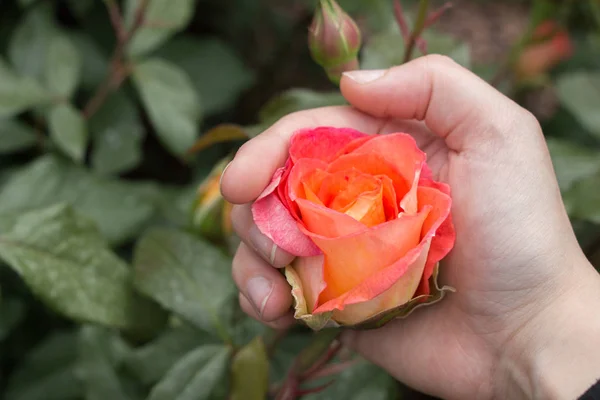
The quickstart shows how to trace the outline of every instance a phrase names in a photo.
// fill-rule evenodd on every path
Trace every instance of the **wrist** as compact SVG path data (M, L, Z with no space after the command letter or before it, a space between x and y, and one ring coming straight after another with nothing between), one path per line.
M496 397L501 398L557 399L576 399L580 396L600 378L600 287L600 277L586 259L575 272L569 276L569 282L564 284L564 291L558 294L537 314L531 317L513 336L499 357Z

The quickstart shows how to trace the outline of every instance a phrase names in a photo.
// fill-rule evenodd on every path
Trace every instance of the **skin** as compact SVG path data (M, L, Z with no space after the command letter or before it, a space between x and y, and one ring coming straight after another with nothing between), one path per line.
M551 399L573 399L585 392L600 376L600 318L595 318L600 302L600 278L581 251L564 208L547 148L538 121L528 112L470 72L445 57L431 55L388 70L349 72L341 80L341 91L352 107L323 108L291 114L257 137L243 145L223 175L221 189L226 199L235 204L232 216L234 227L243 241L233 261L233 276L240 290L240 304L248 314L276 328L292 324L290 287L276 268L284 267L293 258L256 230L250 211L250 204L267 185L274 171L286 161L289 136L298 129L325 125L352 128L369 133L409 132L428 156L428 162L438 180L448 183L453 190L453 215L457 236L456 246L441 266L441 281L458 289L437 305L419 310L408 319L395 321L376 331L347 332L343 338L347 345L390 372L397 379L425 393L448 399L536 398Z

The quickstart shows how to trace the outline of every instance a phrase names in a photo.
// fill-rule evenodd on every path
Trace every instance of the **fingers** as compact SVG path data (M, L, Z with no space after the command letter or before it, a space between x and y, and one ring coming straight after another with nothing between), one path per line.
M253 220L250 203L243 205L237 205L233 207L231 216L233 227L237 234L244 243L254 250L266 261L273 266L278 268L285 267L293 260L294 256L275 245L273 241L260 232Z
M259 316L249 300L241 293L239 295L239 301L241 309L248 315L258 321L269 326L274 329L285 329L296 323L291 312L286 313L285 315L279 318L272 321L268 322L264 320Z
M434 133L445 139L448 147L453 150L460 151L477 147L485 142L514 132L515 121L526 123L535 121L531 114L471 72L455 63L445 56L430 55L388 70L373 70L353 71L345 73L341 81L341 89L343 94L352 105L370 115L386 118L411 119L423 120Z
M232 274L235 282L241 293L251 306L255 316L260 320L267 322L278 320L288 313L292 303L291 290L284 277L279 271L275 269L265 261L243 242L238 249L232 264Z
M240 148L235 157L222 175L221 190L225 199L234 204L241 204L250 202L256 199L270 181L276 169L283 165L287 157L289 139L294 132L301 129L321 126L350 127L368 133L376 133L383 122L349 107L328 107L294 113L283 118L260 135L246 143Z

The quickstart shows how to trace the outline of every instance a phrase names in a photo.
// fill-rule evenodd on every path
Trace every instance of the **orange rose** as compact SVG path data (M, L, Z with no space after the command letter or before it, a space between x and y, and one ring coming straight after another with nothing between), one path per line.
M298 257L285 271L295 299L295 316L317 330L331 321L339 325L356 325L408 304L419 303L430 295L430 280L438 263L454 245L455 234L450 215L451 200L449 186L434 181L425 162L426 157L410 135L400 133L385 135L367 135L351 129L321 127L296 133L292 136L287 164L276 172L270 184L253 205L253 215L258 228L280 247Z

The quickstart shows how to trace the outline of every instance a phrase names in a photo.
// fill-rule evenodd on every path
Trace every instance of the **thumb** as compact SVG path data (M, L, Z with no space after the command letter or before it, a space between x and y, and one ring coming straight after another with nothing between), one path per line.
M423 120L433 133L445 139L447 146L452 150L461 151L471 148L477 149L481 143L487 143L491 140L497 141L513 131L515 124L522 127L524 121L529 121L537 125L537 120L527 111L468 70L460 66L446 56L431 55L416 59L406 64L385 70L359 70L344 73L341 83L341 90L346 99L356 108L373 116L387 118Z

